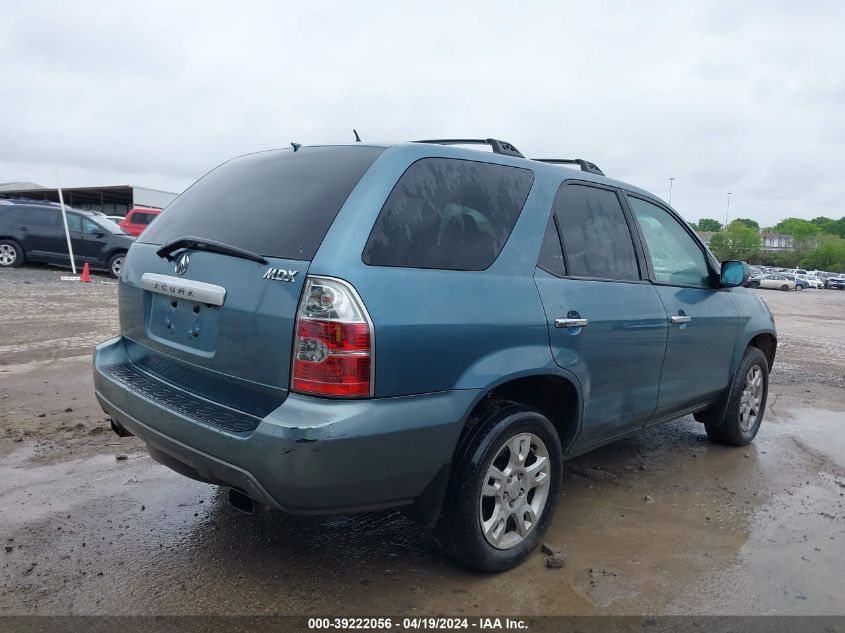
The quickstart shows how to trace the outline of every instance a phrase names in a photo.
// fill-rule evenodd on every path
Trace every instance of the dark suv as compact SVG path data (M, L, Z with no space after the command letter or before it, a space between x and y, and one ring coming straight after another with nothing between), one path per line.
M430 527L447 553L478 570L503 570L520 562L541 539L557 507L563 461L616 439L691 413L717 442L741 446L753 440L762 422L776 339L773 317L755 292L742 287L749 276L744 262L716 262L698 237L668 205L646 191L605 177L592 162L527 160L509 143L487 139L493 153L459 147L449 140L399 144L303 147L262 152L231 160L203 177L168 207L131 248L119 282L121 335L97 347L94 374L96 395L117 433L140 436L154 459L191 478L228 487L231 504L245 512L260 504L297 513L333 513L398 507Z
M67 241L60 207L54 204L24 203L0 205L0 267L19 267L26 261L69 266L70 262ZM99 213L65 207L68 227L76 265L81 266L87 262L91 268L106 270L114 277L119 276L126 254L134 239L123 232L116 224Z

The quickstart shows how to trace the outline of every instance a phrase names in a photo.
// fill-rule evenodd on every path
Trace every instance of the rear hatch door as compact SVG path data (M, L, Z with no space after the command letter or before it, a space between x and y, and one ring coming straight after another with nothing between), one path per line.
M133 364L157 377L215 402L258 416L266 415L286 398L290 378L291 354L297 307L309 264L348 195L384 148L364 146L335 146L261 152L229 161L198 181L167 208L131 248L120 283L120 325Z

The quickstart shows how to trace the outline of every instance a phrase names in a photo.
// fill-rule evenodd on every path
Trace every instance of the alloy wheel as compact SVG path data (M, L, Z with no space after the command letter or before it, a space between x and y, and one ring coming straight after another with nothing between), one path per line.
M754 365L749 370L747 374L744 388L741 396L739 409L740 429L745 433L749 432L755 425L760 412L763 392L763 374L760 366Z
M539 437L530 433L521 433L513 437L499 449L488 468L480 494L479 519L481 529L487 542L495 548L504 550L512 548L521 543L536 526L546 506L551 478L551 465L547 447Z
M15 248L9 244L2 244L0 247L0 265L5 266L12 266L15 262L17 258L17 252Z

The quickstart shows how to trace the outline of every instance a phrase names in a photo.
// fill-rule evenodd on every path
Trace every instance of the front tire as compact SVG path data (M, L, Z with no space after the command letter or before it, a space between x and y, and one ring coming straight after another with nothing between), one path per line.
M715 442L729 445L742 446L749 444L755 437L759 430L764 415L768 390L768 362L764 354L757 348L748 346L735 373L725 414L720 420L705 420L705 428L709 439Z
M126 254L125 252L115 253L109 260L108 267L109 275L113 278L119 278L125 260Z
M525 559L540 542L554 515L558 503L562 468L562 451L558 434L548 419L537 411L519 404L507 404L489 413L477 424L475 433L456 459L441 517L435 529L436 539L447 554L473 569L486 572L498 572L512 568Z
M5 267L16 268L22 266L25 260L24 254L22 248L14 240L0 240L0 267Z
M784 291L789 291L789 286L786 284L785 284L781 286L781 290Z

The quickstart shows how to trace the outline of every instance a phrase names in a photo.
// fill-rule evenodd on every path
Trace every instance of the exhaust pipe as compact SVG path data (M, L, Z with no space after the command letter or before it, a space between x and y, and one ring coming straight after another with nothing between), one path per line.
M229 489L228 499L231 506L235 509L246 514L252 514L255 510L255 502L250 497L240 490L233 488Z
M133 434L118 424L114 419L110 419L111 428L114 433L120 437L129 437L133 436Z

